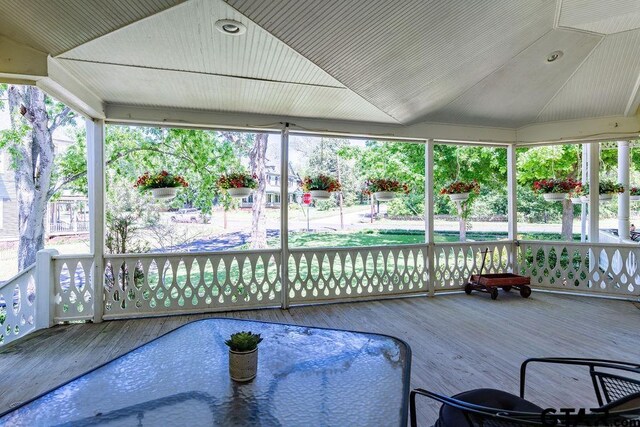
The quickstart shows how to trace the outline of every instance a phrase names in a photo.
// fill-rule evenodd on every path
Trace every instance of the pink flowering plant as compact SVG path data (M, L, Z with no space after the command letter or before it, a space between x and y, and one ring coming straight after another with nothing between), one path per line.
M258 179L256 174L251 175L246 173L233 173L220 176L217 181L217 185L220 189L225 190L236 188L245 188L256 189L258 186Z
M317 190L332 192L336 192L341 190L341 184L334 178L323 174L313 177L309 176L305 176L302 181L298 182L304 192L307 192Z
M472 181L454 181L442 188L441 187L440 194L443 195L455 194L472 193L479 194L480 188L478 181L474 180Z
M369 178L365 183L365 187L364 194L370 194L380 192L393 192L397 193L401 192L407 194L409 193L409 186L405 183L401 183L397 180L385 179L377 179Z
M631 187L629 190L630 197L631 196L640 196L640 187Z
M576 189L581 185L580 182L575 180L571 178L561 179L549 178L551 179L545 179L534 182L532 187L534 192L537 194L556 193L572 193L576 192Z
M623 185L612 180L603 180L599 182L599 195L609 194L613 194L624 193L624 187ZM589 194L589 184L581 184L577 193L578 194L585 196Z
M188 184L182 176L172 174L163 169L160 173L152 174L146 172L138 178L134 187L143 191L158 188L188 187Z

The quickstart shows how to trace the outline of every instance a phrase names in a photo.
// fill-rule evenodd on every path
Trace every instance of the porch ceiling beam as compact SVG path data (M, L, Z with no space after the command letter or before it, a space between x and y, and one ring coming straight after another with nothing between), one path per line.
M291 132L304 133L329 134L350 137L367 137L389 139L425 140L430 138L443 141L508 145L515 139L515 130L510 129L444 124L422 123L406 126L365 122L354 122L335 120L266 115L234 113L222 113L194 110L143 107L115 104L106 104L106 120L112 122L121 123L188 127L218 128L244 130L280 131L282 123L289 122Z
M542 123L525 126L517 130L517 145L563 142L596 141L594 140L637 138L640 131L640 117L636 115L631 117L607 117L586 119L565 121Z
M19 84L33 84L39 79L47 76L47 54L15 41L0 34L0 82Z
M103 101L66 70L57 59L48 56L47 60L48 72L46 77L41 78L36 81L36 85L41 89L78 112L89 118L98 119L105 119L104 105Z

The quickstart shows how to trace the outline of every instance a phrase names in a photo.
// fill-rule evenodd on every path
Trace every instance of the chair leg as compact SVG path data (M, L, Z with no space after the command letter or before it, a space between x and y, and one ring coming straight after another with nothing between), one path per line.
M411 427L417 427L416 406L416 392L411 390L410 395L410 423Z

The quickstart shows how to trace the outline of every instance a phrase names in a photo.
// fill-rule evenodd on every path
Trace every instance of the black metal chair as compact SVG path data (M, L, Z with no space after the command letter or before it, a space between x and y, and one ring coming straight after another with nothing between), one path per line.
M436 427L462 426L502 427L542 425L574 426L611 425L640 426L640 365L631 363L610 360L575 358L531 358L522 363L520 373L520 397L499 390L482 389L465 392L452 397L445 396L419 388L412 390L410 394L410 414L412 427L417 427L416 398L419 395L428 397L442 403ZM584 412L555 410L542 408L524 399L527 367L533 363L539 363L580 366L588 368L599 408Z

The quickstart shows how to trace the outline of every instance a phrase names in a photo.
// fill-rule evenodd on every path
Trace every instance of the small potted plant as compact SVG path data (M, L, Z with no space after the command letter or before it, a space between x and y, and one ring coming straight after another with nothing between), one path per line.
M300 183L303 192L311 194L313 198L320 200L328 200L331 192L337 192L341 190L341 184L334 178L323 174L312 177L306 175Z
M455 202L464 202L469 199L471 193L479 194L480 187L477 181L474 180L469 182L465 181L454 181L442 188L441 187L440 194L443 195L449 195L450 199Z
M244 173L230 173L232 174L223 175L218 178L217 185L220 189L226 191L231 197L240 198L248 197L254 189L258 187L257 175L251 175Z
M623 193L624 191L624 186L612 180L603 180L599 182L599 201L608 201L612 199L614 194ZM583 201L588 201L589 195L589 184L584 184L580 187L582 187L581 197Z
M550 178L533 182L533 191L537 194L541 194L546 201L550 202L561 201L567 198L567 196L581 183L571 178L561 179Z
M171 174L165 170L153 175L148 172L146 172L138 178L134 186L142 191L151 191L154 198L161 200L168 200L172 199L176 196L178 188L183 187L188 187L188 184L182 176Z
M631 187L629 191L631 201L640 201L640 187Z
M376 200L381 201L389 201L396 197L396 193L403 193L407 194L409 191L408 185L395 180L387 179L370 179L366 180L364 194L373 194Z
M262 340L261 336L248 331L243 331L232 334L230 338L224 342L229 348L229 370L230 376L234 381L243 382L249 381L256 377L257 373L258 357L258 345Z

